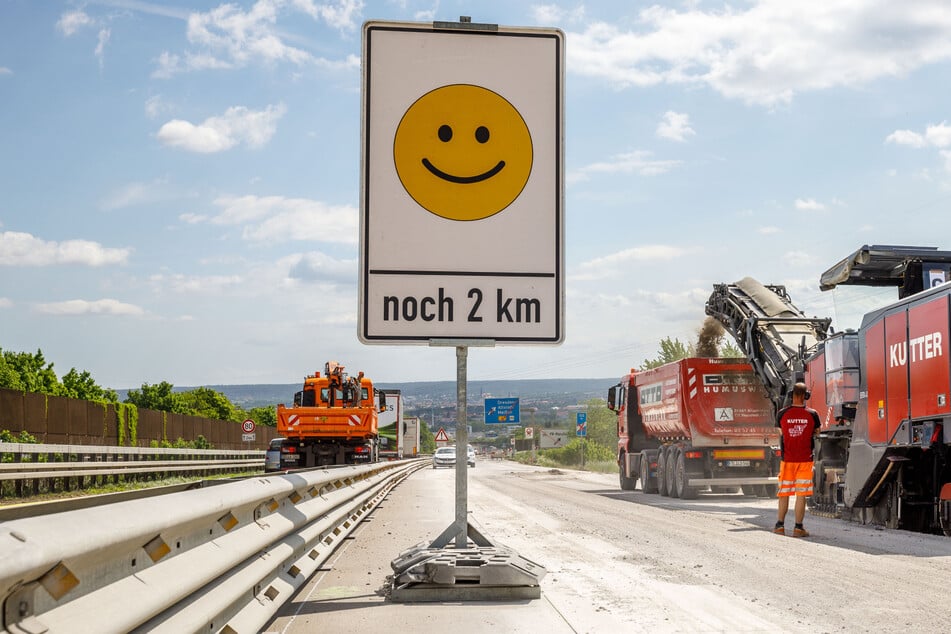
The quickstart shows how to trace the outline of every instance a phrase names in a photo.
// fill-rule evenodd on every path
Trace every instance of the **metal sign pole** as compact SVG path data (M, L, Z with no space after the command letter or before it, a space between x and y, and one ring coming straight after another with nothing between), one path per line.
M467 426L467 359L468 347L464 345L456 346L457 413L456 424L455 516L455 524L458 530L455 541L456 548L463 549L467 547L467 530L468 526L467 505L468 431Z

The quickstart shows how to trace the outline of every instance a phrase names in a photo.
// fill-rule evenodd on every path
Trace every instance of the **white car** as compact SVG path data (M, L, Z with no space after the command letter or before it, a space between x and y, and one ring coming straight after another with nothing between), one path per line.
M445 446L437 449L433 457L433 468L444 467L454 467L456 462L456 451L454 446ZM476 466L476 460L474 448L470 445L467 449L467 463L471 468Z
M439 467L454 467L456 462L456 454L455 447L451 446L446 446L444 447L437 448L433 458L433 468L435 469Z

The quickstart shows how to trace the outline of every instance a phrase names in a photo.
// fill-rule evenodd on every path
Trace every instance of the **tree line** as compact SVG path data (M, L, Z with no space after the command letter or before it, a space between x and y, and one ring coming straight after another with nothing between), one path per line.
M104 403L119 404L119 397L115 390L100 386L88 371L72 368L59 379L52 362L48 362L40 348L34 353L9 351L0 349L0 387L27 392L39 393ZM259 425L276 426L276 410L271 407L257 407L246 410L232 403L224 394L206 387L185 391L176 391L171 383L164 381L156 384L143 383L139 389L130 389L122 402L141 408L227 421L239 422L251 418Z

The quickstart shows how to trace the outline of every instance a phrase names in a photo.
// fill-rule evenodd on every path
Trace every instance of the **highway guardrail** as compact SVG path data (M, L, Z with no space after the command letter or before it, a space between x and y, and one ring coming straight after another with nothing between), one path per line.
M336 547L399 481L430 462L423 460L400 461L254 477L209 488L0 523L0 591L2 598L3 632L78 632L258 632L330 555Z

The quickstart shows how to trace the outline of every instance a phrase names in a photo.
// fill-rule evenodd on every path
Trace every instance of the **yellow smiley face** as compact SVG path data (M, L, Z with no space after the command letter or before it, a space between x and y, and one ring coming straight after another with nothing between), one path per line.
M512 104L495 92L475 85L457 84L440 87L423 95L408 108L398 125L394 140L394 161L398 176L407 193L421 206L435 215L452 220L467 221L484 219L505 209L519 196L530 176L533 158L531 135L522 117Z

